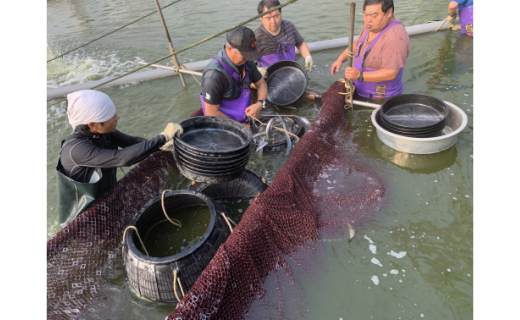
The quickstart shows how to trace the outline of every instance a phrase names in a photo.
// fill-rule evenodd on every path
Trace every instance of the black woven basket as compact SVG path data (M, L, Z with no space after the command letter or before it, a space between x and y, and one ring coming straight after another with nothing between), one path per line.
M164 197L164 205L170 218L175 218L175 212L193 206L207 206L210 211L210 221L207 229L202 238L193 245L176 255L165 257L151 257L144 254L139 250L140 246L136 232L131 228L127 232L124 247L124 267L126 275L130 284L137 294L152 301L161 302L178 302L175 295L173 286L174 280L174 271L176 270L185 293L191 288L207 265L213 257L221 244L225 242L231 232L227 223L221 213L236 224L236 219L222 206L216 203L208 197L200 193L189 190L179 190L166 193ZM142 237L155 224L165 219L161 203L161 195L148 203L136 216L130 224L136 227ZM181 298L180 288L176 287L177 293Z

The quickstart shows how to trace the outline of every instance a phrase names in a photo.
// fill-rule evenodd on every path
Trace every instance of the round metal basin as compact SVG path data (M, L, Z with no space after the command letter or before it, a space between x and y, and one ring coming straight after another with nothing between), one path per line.
M399 151L415 154L427 154L436 153L447 149L453 145L457 140L457 136L466 126L468 121L467 116L464 111L452 103L444 101L448 106L450 110L446 125L438 135L427 138L415 138L399 135L388 131L379 125L379 120L376 116L381 109L380 107L373 111L371 118L373 124L376 128L377 134L379 138L383 143L392 148Z

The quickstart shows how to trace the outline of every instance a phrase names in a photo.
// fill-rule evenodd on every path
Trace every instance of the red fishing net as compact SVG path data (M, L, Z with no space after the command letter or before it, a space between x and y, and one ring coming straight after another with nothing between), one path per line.
M304 288L315 277L321 274L324 241L349 239L351 230L372 219L377 215L385 192L383 182L356 153L356 146L352 141L352 135L344 116L344 97L338 92L345 92L344 84L336 81L322 97L323 104L319 117L298 143L268 189L254 200L231 235L218 251L192 288L187 293L167 319L297 319L306 317L307 301ZM168 169L175 166L171 154L159 152L149 157L126 175L117 185L48 242L48 319L74 318L86 308L97 292L107 282L106 267L120 250L123 230L143 205L160 194L166 183ZM202 115L200 109L191 116Z

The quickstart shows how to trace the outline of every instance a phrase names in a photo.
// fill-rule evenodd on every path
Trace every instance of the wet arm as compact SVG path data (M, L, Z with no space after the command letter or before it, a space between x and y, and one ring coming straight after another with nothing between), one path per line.
M455 1L451 1L449 4L448 8L448 12L449 16L454 17L457 15L458 3Z
M268 92L268 89L267 84L263 77L258 81L254 83L257 88L257 92L258 100L266 100Z
M342 63L348 60L348 54L349 48L347 47L342 54L341 53L337 60L338 61L340 61ZM353 44L354 51L353 52L354 54L357 50L357 44L355 41Z
M205 110L206 116L215 116L229 118L228 116L219 110L220 104L215 105L204 102L205 106Z
M363 73L363 81L366 82L381 82L394 80L397 76L399 72L400 69L392 70L380 69L382 70L378 70L366 72ZM356 80L358 79L354 79L352 80Z
M298 48L300 55L305 58L310 55L310 52L308 47L306 43L304 42L302 42L302 43Z

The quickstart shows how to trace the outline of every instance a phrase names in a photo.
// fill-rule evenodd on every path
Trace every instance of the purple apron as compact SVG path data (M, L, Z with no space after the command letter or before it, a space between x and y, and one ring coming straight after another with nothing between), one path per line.
M381 82L360 82L354 79L355 90L359 95L366 98L375 99L389 97L397 95L403 92L404 88L401 80L402 78L403 68L401 68L397 76L394 80ZM365 53L368 53L382 35L385 34L393 25L402 24L398 21L393 21L384 28L376 37L372 42L370 46L363 51L363 55L361 58L360 51L361 47L369 32L369 30L367 30L361 41L355 56L354 63L354 67L362 71L374 71L377 69L363 69L363 62L366 57Z
M240 122L248 124L249 123L249 119L245 113L245 110L251 105L250 96L250 90L248 85L244 89L244 84L250 84L249 76L249 72L247 62L244 66L245 70L245 74L242 86L240 86L241 92L240 96L236 99L232 100L221 100L219 110L229 117L231 119ZM228 74L230 74L235 82L239 84L240 79L240 75L233 71L233 69L225 63L216 58L212 59L219 62ZM205 105L202 93L199 94L201 101L204 115L206 115L205 109Z
M469 7L462 8L459 12L459 16L461 25L461 33L465 34L469 33L473 33L473 6L469 6Z
M263 56L257 60L257 66L259 67L266 68L278 61L285 60L289 60L296 61L295 49L295 45L287 43L287 37L285 33L285 29L282 24L282 28L281 32L284 32L285 41L283 45L280 45L268 31L262 26L263 30L270 36L274 43L278 44L278 48L276 53L271 55Z

